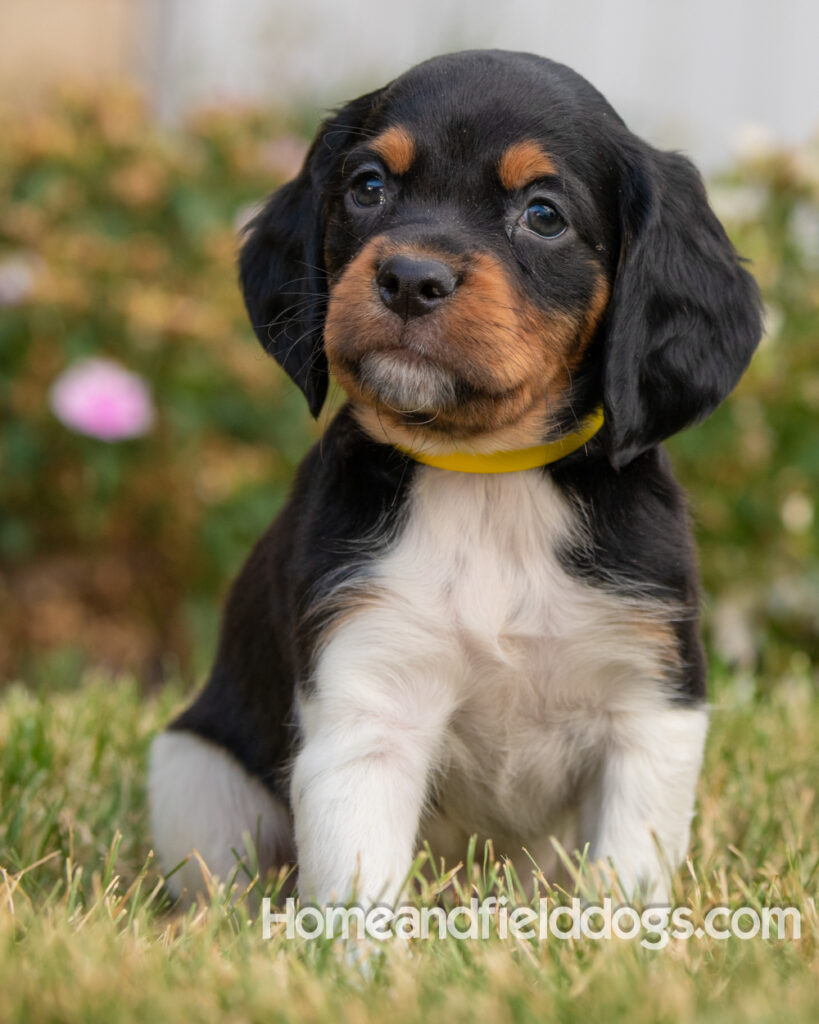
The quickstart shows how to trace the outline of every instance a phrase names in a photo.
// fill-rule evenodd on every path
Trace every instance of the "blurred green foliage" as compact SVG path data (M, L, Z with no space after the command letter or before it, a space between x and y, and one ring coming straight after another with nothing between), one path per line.
M750 669L760 669L762 678L774 678L791 663L795 669L819 665L819 518L816 507L819 477L819 146L819 141L792 151L759 151L712 185L711 200L761 287L766 309L766 335L737 391L706 423L668 442L679 478L690 492L706 596L706 621L713 654Z
M194 675L214 647L219 601L230 578L281 504L295 465L316 434L300 396L254 341L234 279L238 229L256 202L296 170L305 144L281 118L257 111L226 110L204 114L183 130L167 134L152 124L137 97L123 90L92 99L72 95L28 119L0 124L0 677L19 673L31 654L52 650L157 675L170 664ZM750 668L769 661L819 660L819 524L814 510L819 467L819 345L819 149L758 154L714 186L714 199L741 252L751 259L768 306L769 334L738 392L708 423L673 440L670 447L681 479L689 487L702 557L712 644L716 654ZM149 381L160 416L151 434L113 445L71 432L58 422L48 407L48 391L59 372L84 356L111 356Z
M0 303L0 501L0 672L13 673L28 652L71 646L110 663L158 672L169 657L186 668L197 644L213 645L214 604L228 579L276 511L313 430L302 401L285 382L252 335L236 284L237 227L259 200L297 167L305 146L271 116L232 110L202 116L185 131L168 136L151 125L138 98L124 91L95 99L67 96L55 109L0 127ZM112 445L68 431L48 409L48 388L63 368L88 355L108 355L149 381L159 413L155 429L145 438Z

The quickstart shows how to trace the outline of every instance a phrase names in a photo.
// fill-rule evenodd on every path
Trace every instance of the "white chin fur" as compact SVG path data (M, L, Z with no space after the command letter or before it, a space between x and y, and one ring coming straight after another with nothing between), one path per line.
M371 389L387 404L404 412L435 412L453 403L455 396L454 380L447 370L429 363L409 363L399 354L392 352L373 352L366 355L361 362L362 382Z

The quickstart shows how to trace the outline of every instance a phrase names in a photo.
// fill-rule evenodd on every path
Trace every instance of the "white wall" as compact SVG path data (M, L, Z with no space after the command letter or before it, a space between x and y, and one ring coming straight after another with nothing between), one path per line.
M152 13L149 77L162 115L173 118L191 106L228 97L326 107L388 80L416 61L447 50L492 46L533 51L568 63L599 87L633 128L656 143L685 149L705 168L712 169L729 159L737 134L747 125L759 125L783 141L800 140L819 128L819 0L506 0L502 3L485 0L297 0L146 0Z

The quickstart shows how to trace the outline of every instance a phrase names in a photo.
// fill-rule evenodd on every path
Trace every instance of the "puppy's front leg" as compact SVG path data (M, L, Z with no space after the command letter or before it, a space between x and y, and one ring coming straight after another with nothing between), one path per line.
M452 707L440 668L417 643L398 651L394 620L392 632L355 622L335 635L318 662L314 690L299 701L303 743L294 763L291 790L299 868L300 898L323 905L333 901L386 902L391 904L398 900L413 857L416 835L429 783L440 757L441 742Z
M583 801L580 814L585 839L590 841L591 860L611 860L626 898L642 898L647 902L668 903L671 871L681 863L688 849L690 827L707 726L707 713L704 707L687 708L671 706L659 711L624 713L614 724L598 779Z

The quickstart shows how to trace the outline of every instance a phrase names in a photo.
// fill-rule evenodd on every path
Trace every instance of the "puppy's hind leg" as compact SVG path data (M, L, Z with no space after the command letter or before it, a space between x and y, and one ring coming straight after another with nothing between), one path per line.
M170 730L157 735L151 747L148 780L151 825L154 847L163 871L170 872L187 857L187 862L167 880L168 891L176 898L185 893L189 898L207 890L201 866L193 851L197 852L215 878L225 882L238 865L235 852L244 859L248 854L243 836L247 832L255 844L261 878L271 869L295 860L291 821L287 806L256 778L248 773L228 751L189 731Z

